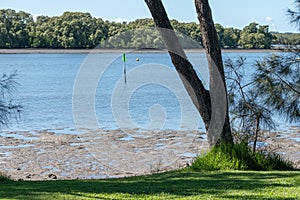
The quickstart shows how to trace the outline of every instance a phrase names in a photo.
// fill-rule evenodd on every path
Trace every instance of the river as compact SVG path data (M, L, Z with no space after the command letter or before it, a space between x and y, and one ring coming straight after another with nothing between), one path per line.
M3 131L20 131L53 130L68 133L76 131L76 124L82 124L97 121L98 128L105 129L117 129L127 125L119 121L129 121L130 127L125 128L138 128L145 129L151 127L176 130L183 129L198 129L203 130L203 124L199 115L195 113L195 109L183 91L175 91L180 83L175 71L168 54L164 52L129 52L127 56L126 69L127 82L125 85L124 74L124 64L121 58L121 52L112 53L86 54L82 53L65 54L61 53L41 54L0 54L0 73L8 73L16 70L18 86L13 95L14 102L20 103L23 107L23 111L17 120L12 120L8 127L4 127ZM223 52L223 59L242 57L246 57L246 74L250 76L253 71L252 65L257 59L261 59L270 52ZM195 67L201 79L208 85L208 75L205 56L204 52L191 52L187 55ZM95 94L89 100L83 96ZM128 92L124 97L123 92ZM159 71L154 73L154 69ZM80 108L80 104L85 105Z

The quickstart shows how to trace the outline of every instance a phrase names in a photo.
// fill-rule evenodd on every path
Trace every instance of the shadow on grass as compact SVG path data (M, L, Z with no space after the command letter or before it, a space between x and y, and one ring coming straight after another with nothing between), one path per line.
M270 187L277 188L300 187L300 172L294 172L233 172L193 172L184 171L180 172L173 172L148 176L134 177L118 179L89 180L53 181L0 181L0 198L4 197L8 199L22 199L30 197L30 199L38 199L48 194L52 194L56 193L66 195L71 195L86 197L92 194L117 194L142 195L156 195L165 194L174 195L177 197L184 197L204 194L224 198L239 198L241 197L232 195L226 190L249 191L255 191ZM286 182L281 180L290 178L295 181ZM249 195L249 199L256 197Z

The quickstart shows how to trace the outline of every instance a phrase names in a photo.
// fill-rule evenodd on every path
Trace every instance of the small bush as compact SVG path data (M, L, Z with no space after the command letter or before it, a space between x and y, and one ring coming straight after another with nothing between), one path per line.
M253 153L247 145L243 143L239 144L230 145L226 144L223 144L213 148L206 154L197 158L191 167L191 169L196 171L203 170L295 170L291 162L283 160L278 154L272 153L266 153L261 151L259 152Z

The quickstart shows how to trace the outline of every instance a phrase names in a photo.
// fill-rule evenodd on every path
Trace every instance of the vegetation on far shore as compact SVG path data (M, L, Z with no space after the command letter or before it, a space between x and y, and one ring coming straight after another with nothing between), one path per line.
M105 21L100 18L94 18L90 13L74 12L66 12L59 16L47 17L49 16L39 16L34 20L32 15L23 11L17 12L11 9L0 9L0 48L41 48L64 49L86 49L93 48L99 45L106 48L141 48L145 47L160 48L165 48L164 44L160 37L159 33L153 29L155 26L152 19L140 19L130 22L121 22L123 23ZM242 30L230 27L224 27L219 24L215 25L222 48L229 48L233 49L237 48L252 49L269 49L274 45L278 44L291 45L300 45L300 34L296 33L273 33L269 32L268 26L258 24L254 22L246 26ZM178 32L184 48L196 48L203 43L200 29L198 24L194 22L186 23L175 20L171 20L172 27ZM193 41L186 39L186 37L190 37Z

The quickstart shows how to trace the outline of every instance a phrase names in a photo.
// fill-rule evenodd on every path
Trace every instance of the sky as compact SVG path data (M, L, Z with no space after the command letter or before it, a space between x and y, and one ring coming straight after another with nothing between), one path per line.
M150 18L151 16L149 11L146 6L144 0L60 0L32 0L28 1L24 0L0 0L0 9L7 9L9 8L18 11L22 10L30 13L36 16L40 15L55 16L61 15L64 11L73 11L88 12L98 18L111 21L130 21L141 18ZM291 9L295 8L294 0L214 0L210 0L210 3L213 14L214 22L219 23L225 27L233 27L241 29L252 22L256 22L262 25L269 25L269 31L288 32L298 32L296 28L293 25L289 24L289 19L287 15L287 8ZM182 22L197 22L197 19L194 4L194 0L162 0L164 4L170 19L176 19Z

